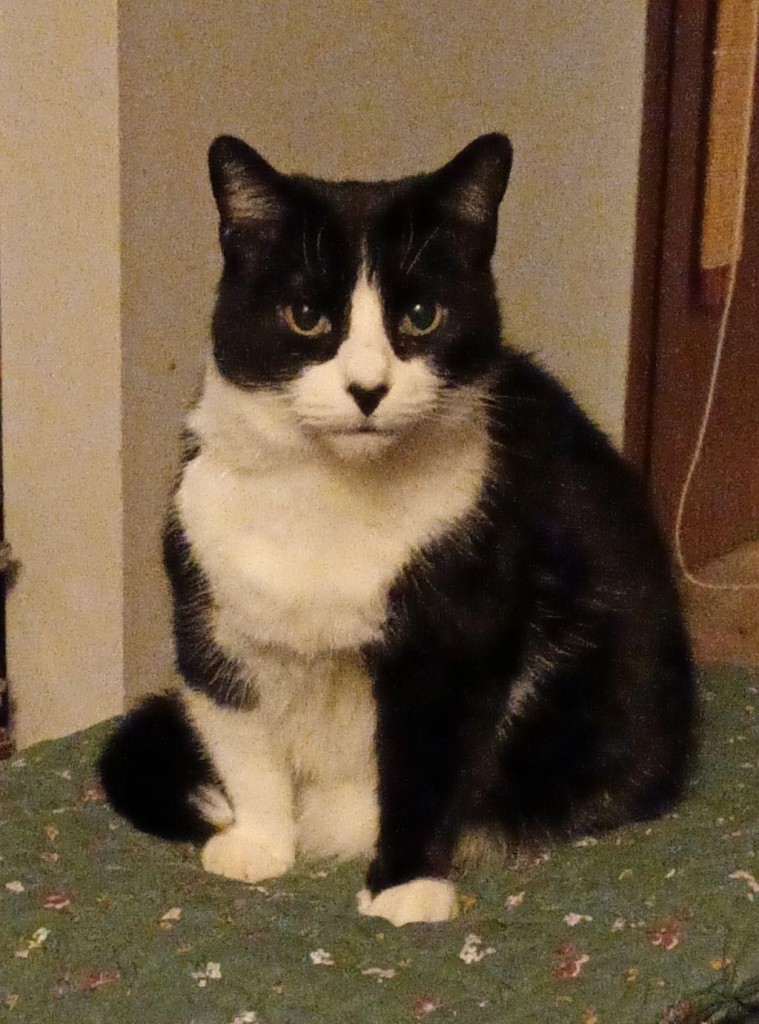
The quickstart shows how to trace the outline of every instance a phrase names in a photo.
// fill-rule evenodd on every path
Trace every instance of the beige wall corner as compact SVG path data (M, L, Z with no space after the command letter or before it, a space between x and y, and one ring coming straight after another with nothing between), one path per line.
M0 41L0 110L2 114L0 170L0 278L5 526L21 569L7 600L8 665L18 746L78 729L120 711L123 700L123 590L120 444L121 388L117 40L116 1L84 5L28 0L7 0L3 7Z

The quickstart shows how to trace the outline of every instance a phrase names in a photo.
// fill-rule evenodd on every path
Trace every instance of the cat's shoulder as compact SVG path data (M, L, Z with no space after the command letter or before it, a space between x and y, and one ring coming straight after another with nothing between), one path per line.
M562 463L596 464L600 467L621 466L623 461L607 434L595 423L566 386L531 354L505 347L490 386L490 432L512 455L534 461L539 458L544 469L552 461L559 470Z

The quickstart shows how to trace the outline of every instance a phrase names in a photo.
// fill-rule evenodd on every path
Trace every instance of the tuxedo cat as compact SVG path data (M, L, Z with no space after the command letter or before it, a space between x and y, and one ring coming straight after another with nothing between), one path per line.
M666 811L682 793L692 745L694 676L669 559L633 473L557 382L527 357L504 346L490 261L496 239L497 213L511 168L511 147L504 135L480 136L440 170L392 182L333 182L280 173L237 138L215 140L208 156L224 258L204 387L187 421L183 466L165 528L165 564L173 590L177 664L186 686L147 699L121 721L102 754L101 775L112 806L139 828L167 838L199 841L207 870L251 882L282 875L301 856L369 857L367 889L358 895L359 910L395 923L445 920L456 914L453 862L474 835L521 843L610 829Z

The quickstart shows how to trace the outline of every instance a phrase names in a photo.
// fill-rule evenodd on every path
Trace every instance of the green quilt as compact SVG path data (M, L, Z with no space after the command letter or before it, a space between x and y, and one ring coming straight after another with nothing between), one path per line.
M363 865L311 864L271 884L250 887L204 874L195 849L164 844L137 833L110 812L94 779L93 765L108 725L32 748L0 770L0 1021L168 1024L340 1024L478 1022L482 1024L701 1024L745 1020L759 998L759 674L728 668L704 672L703 753L690 796L677 813L660 821L546 850L518 866L487 875L473 873L460 880L461 914L445 925L414 925L400 929L356 914L353 895L361 887Z

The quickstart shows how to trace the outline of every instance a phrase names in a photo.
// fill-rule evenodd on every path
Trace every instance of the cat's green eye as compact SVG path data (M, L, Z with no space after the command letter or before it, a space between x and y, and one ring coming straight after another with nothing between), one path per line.
M439 304L435 303L418 302L409 307L400 321L400 331L406 335L419 336L430 334L440 326L443 318L443 311Z
M329 319L318 307L305 303L284 306L281 310L281 314L284 321L289 328L296 333L311 337L324 335L332 331L332 325Z

